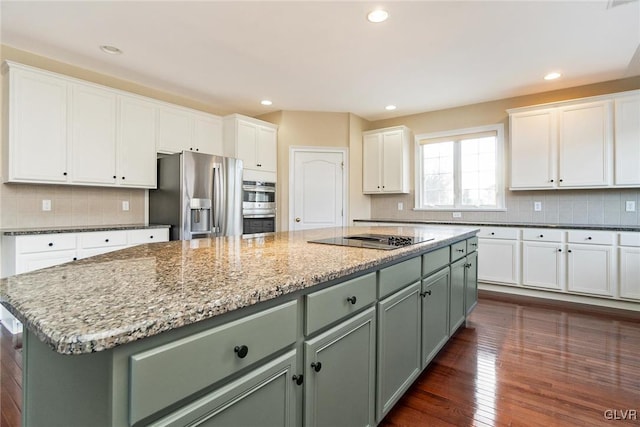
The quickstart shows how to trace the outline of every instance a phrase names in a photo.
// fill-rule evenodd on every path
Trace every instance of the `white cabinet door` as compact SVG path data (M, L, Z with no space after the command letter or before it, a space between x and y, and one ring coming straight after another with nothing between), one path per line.
M116 94L106 90L78 84L72 84L71 112L71 136L70 140L71 182L85 184L114 184L116 180Z
M158 124L157 147L157 152L176 153L184 150L188 150L193 147L189 145L192 140L192 118L189 113L181 109L162 106L158 110Z
M586 187L605 186L610 183L609 176L610 147L612 139L610 121L611 101L605 101L564 107L559 110L559 160L558 185L562 187Z
M510 117L511 134L511 188L516 189L539 188L553 188L556 184L556 124L555 113L551 110L538 110L530 112L515 114Z
M567 265L568 291L573 292L609 296L613 296L613 247L601 245L583 245L573 244L568 246L567 251Z
M381 172L382 165L381 162L381 152L382 136L378 134L372 134L363 136L363 193L378 193L382 191L381 186L382 177Z
M615 100L615 132L614 136L615 158L615 185L640 185L640 94L622 98Z
M117 182L121 185L146 188L156 188L156 106L152 103L137 98L121 96L119 100L119 130L117 152L118 161L117 166Z
M10 67L9 74L9 146L5 179L12 182L66 183L68 179L67 158L67 112L68 84L65 80L44 74Z
M222 120L219 117L211 115L199 114L194 114L193 131L193 148L202 153L223 156Z
M404 163L403 158L403 131L393 131L395 132L383 133L382 165L382 192L403 192L403 172Z
M276 130L274 129L263 127L258 127L258 133L257 146L256 146L258 166L260 170L275 173L277 169L277 139Z
M258 169L258 162L256 156L256 148L257 134L258 130L256 126L250 123L239 121L237 124L237 157L243 160L243 165L244 169Z
M561 244L541 242L525 241L523 244L523 276L522 285L557 290L562 290L564 286L564 252Z
M620 296L623 298L630 298L640 300L640 247L622 247L619 249L620 279Z
M478 281L497 283L500 284L519 284L519 279L520 253L519 248L519 242L516 240L488 239L480 238L478 241Z

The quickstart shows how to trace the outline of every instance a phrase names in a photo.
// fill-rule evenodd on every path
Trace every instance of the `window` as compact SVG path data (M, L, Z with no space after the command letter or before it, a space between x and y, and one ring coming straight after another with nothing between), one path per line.
M498 210L504 208L503 161L503 134L504 130L502 124L484 127L421 135L416 135L416 209Z

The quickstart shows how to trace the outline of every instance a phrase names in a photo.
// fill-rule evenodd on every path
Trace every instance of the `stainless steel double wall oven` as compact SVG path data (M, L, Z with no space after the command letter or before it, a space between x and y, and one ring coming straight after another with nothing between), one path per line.
M251 181L243 181L243 201L242 205L243 221L243 235L255 235L275 232L276 210L276 184L271 182Z

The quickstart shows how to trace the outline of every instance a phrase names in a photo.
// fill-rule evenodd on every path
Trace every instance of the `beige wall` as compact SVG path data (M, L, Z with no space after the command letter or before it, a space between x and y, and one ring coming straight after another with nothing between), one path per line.
M370 123L362 118L351 113L349 116L349 212L349 223L358 218L367 218L371 217L371 196L362 194L362 188L363 172L362 174L363 156L362 132Z
M461 221L527 222L558 224L559 223L627 225L635 225L640 224L638 212L625 213L624 204L626 200L635 200L638 206L640 191L633 189L623 190L606 190L506 191L506 212L464 212ZM377 121L369 123L368 130L406 124L415 134L427 133L502 123L505 127L506 146L505 159L506 172L505 183L508 187L509 179L508 161L509 157L509 133L507 109L631 90L640 89L640 76L625 79L477 104L455 108ZM442 220L453 220L451 212L414 211L406 208L414 206L414 177L413 172L411 176L412 190L409 195L387 195L371 197L371 218ZM534 212L533 201L543 202L543 212ZM397 211L397 202L403 202L405 207L403 211ZM411 149L411 167L414 167L413 149Z
M267 114L256 117L278 125L278 160L277 185L278 229L283 231L289 229L289 148L303 146L316 147L335 147L348 148L350 144L350 114L345 113L292 111L283 111Z

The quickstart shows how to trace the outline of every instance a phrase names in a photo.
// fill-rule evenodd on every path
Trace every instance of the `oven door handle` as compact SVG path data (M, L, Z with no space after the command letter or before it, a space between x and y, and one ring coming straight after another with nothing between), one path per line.
M256 214L254 215L243 215L243 218L253 219L258 218L275 218L275 214Z
M274 193L276 189L272 188L264 187L248 186L244 186L242 187L244 191L252 192L269 193Z

